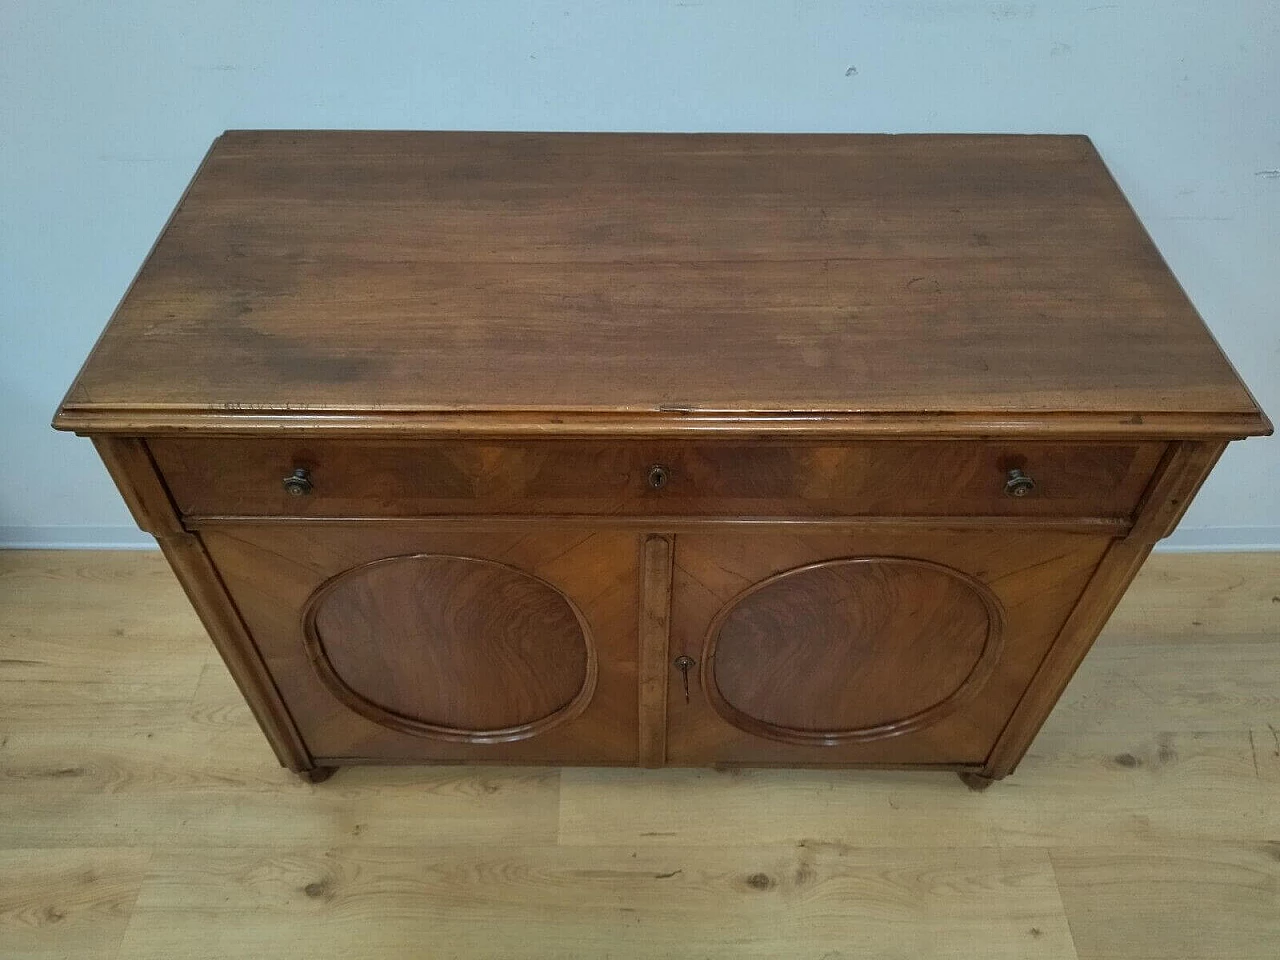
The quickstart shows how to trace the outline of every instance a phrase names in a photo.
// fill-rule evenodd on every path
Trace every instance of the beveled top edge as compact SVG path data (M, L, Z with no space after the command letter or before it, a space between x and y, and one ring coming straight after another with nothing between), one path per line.
M468 137L560 137L581 140L592 138L642 138L647 141L664 140L715 140L725 138L790 141L798 139L860 141L925 139L929 140L1044 141L1051 145L1092 144L1090 135L1078 132L952 131L861 131L831 130L789 131L713 130L705 129L656 131L642 128L605 130L592 129L474 128L227 128L214 139L233 148L238 140L256 149L256 141L303 137L314 140L329 138L335 141L394 137L409 140Z
M668 411L608 413L593 411L389 411L378 412L173 409L130 410L64 405L53 418L54 429L84 434L269 436L283 434L343 437L527 437L832 436L946 439L996 437L1080 438L1233 439L1272 435L1273 425L1264 413L1142 414L1043 412L993 413L720 413L701 411Z

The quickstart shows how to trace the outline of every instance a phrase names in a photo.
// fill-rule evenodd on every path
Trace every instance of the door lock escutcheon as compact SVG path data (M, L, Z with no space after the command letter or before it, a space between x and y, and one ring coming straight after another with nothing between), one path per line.
M684 697L686 703L690 703L689 674L690 669L696 665L696 661L687 655L683 655L675 659L674 666L680 670L682 675Z

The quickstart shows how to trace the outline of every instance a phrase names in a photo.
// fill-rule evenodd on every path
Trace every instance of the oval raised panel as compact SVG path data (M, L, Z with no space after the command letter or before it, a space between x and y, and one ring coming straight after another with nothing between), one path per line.
M985 585L954 569L926 561L905 558L873 557L827 561L783 572L749 588L726 605L711 624L704 653L703 682L712 705L727 721L754 734L805 745L835 745L903 734L936 723L973 694L988 677L999 655L1003 616L998 600Z
M330 690L349 707L377 723L405 732L459 742L507 742L531 737L578 714L590 699L596 676L595 654L586 622L572 602L551 584L508 565L469 557L420 554L386 558L347 570L324 583L311 597L304 612L304 633L313 665Z

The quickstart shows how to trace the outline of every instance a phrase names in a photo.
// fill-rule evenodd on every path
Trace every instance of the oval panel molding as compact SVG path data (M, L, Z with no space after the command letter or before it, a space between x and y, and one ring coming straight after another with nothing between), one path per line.
M585 617L565 594L541 578L500 562L456 555L414 554L379 559L339 573L319 586L304 605L302 626L309 658L321 680L344 705L380 725L406 733L453 742L480 743L508 742L533 737L580 714L593 696L597 672L595 648Z
M858 557L820 562L785 571L753 585L728 602L711 622L704 646L702 684L714 709L729 723L752 734L799 745L828 746L886 738L922 729L944 718L976 693L992 672L1000 654L1004 616L999 600L985 584L956 569L928 561L895 557Z

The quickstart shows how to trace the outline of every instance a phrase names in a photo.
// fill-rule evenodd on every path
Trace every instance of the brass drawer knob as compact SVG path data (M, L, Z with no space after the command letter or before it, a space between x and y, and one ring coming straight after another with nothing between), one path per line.
M1015 468L1008 471L1008 477L1004 488L1007 495L1015 497L1023 497L1034 491L1036 485L1034 480L1020 469Z
M647 477L649 486L655 490L664 488L668 484L670 477L668 469L662 465L658 464L652 466L649 471Z
M287 493L293 496L302 496L309 495L313 489L313 484L310 477L309 471L304 468L296 468L292 474L283 479L283 486Z

